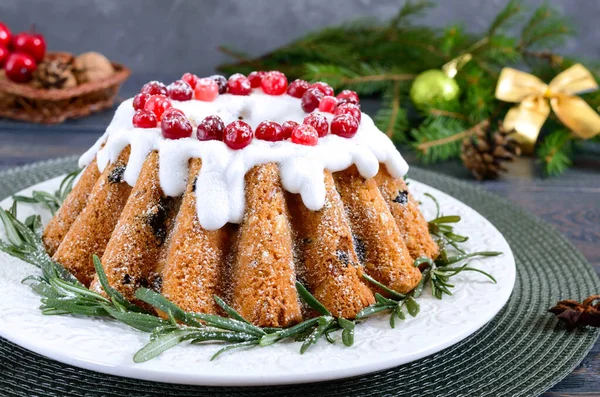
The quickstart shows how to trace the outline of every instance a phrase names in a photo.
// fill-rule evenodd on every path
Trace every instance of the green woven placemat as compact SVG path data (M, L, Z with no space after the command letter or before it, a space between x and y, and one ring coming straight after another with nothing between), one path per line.
M514 251L517 264L517 278L514 292L504 309L488 324L463 342L424 359L379 373L341 380L319 383L285 386L244 388L198 387L148 382L101 374L62 364L30 352L0 338L0 395L5 396L234 396L347 396L351 395L398 396L494 396L539 395L567 375L584 358L600 334L600 330L587 329L569 332L545 311L557 301L565 298L582 299L600 290L600 283L593 269L573 246L550 226L538 218L509 202L464 182L412 167L411 177L444 191L464 202L481 213L501 231ZM23 188L69 171L75 167L75 158L65 158L34 164L0 173L0 199Z

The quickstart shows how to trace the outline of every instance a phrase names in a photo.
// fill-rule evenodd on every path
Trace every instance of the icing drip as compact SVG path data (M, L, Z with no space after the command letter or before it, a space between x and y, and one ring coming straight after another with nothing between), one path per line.
M121 152L127 145L131 145L131 154L123 179L131 186L135 185L146 156L154 149L159 152L159 176L161 188L167 196L181 196L185 190L188 174L188 161L193 158L202 158L202 165L196 185L197 210L199 222L206 230L215 230L229 222L241 223L245 206L244 181L245 174L254 166L270 162L278 163L282 185L288 192L300 194L305 205L311 210L321 210L325 200L324 169L335 172L344 170L354 164L364 178L371 178L377 174L380 162L385 164L391 175L397 178L402 177L408 170L408 166L387 136L377 129L370 117L363 113L358 131L354 137L349 139L330 134L320 139L317 146L298 145L288 141L270 142L254 139L250 145L241 150L232 150L220 141L199 141L194 137L177 140L167 140L162 137L160 128L142 129L133 127L131 119L134 113L131 98L121 104L105 133L79 160L80 166L88 165L97 155L97 164L101 171L110 163L116 160ZM306 115L301 109L300 100L287 95L270 96L257 89L250 96L220 95L212 103L193 100L183 102L173 101L174 107L183 111L194 126L211 114L218 115L227 124L241 117L255 129L260 122L270 119L279 123L290 120L301 123ZM334 115L323 113L330 122Z

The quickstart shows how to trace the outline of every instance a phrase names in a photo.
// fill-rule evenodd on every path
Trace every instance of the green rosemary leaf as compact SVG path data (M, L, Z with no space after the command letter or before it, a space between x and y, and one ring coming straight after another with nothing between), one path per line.
M342 317L337 318L337 320L340 327L344 329L352 330L355 328L355 324L353 321L346 319Z
M193 313L189 314L194 318L204 321L207 325L222 329L231 330L229 331L241 332L253 335L259 338L266 334L262 329L246 322L239 321L234 319L226 318L216 315L207 314L201 313Z
M502 252L494 251L481 251L479 252L475 252L467 254L463 254L446 258L444 259L439 259L435 261L438 266L445 266L459 262L466 259L480 256L485 257L490 257L497 256L502 254Z
M217 358L222 354L230 350L258 345L258 341L256 340L251 340L253 341L249 341L232 344L225 347L216 352L211 358L211 362Z
M352 329L344 329L342 332L342 343L347 346L349 347L353 345L354 343L354 330Z
M390 328L394 329L395 328L395 324L396 312L394 309L390 315L389 322Z
M0 220L2 220L7 237L9 243L13 245L19 247L27 242L18 230L16 222L18 222L16 218L11 211L0 209Z
M128 311L137 312L144 312L146 311L130 302L119 292L115 288L111 287L109 283L101 262L97 255L93 254L93 261L96 272L98 276L98 279L104 291L111 300L117 304L123 307Z
M439 218L440 216L440 206L438 200L432 195L428 193L424 193L424 195L428 197L434 202L436 209L436 214L435 218Z
M371 283L377 286L387 293L392 297L400 300L405 298L406 296L393 290L381 283L371 277L365 273L362 274L363 278L364 278Z
M403 310L401 305L398 305L396 309L395 310L395 315L401 320L405 320L406 318L406 317Z
M386 305L374 304L363 309L354 317L357 319L363 319L378 313L385 311L393 310L394 309L396 305Z
M223 331L202 329L198 331L194 338L191 342L195 344L202 343L208 341L222 341L231 343L235 343L247 341L256 341L258 340L256 336L244 333L238 332Z
M32 197L30 197L19 195L14 195L12 196L13 202L32 203L37 203L37 200Z
M430 266L428 267L434 267L434 262L431 258L425 257L420 257L414 260L414 267L418 267L423 264L426 263Z
M414 317L418 314L420 310L420 306L415 299L411 296L409 296L406 300L406 306L409 314L413 317Z
M327 342L331 344L335 344L335 339L332 338L330 334L335 331L330 328L326 330L323 334Z
M383 296L379 293L375 293L375 296L376 302L383 304L393 305L397 304L397 301L390 299L387 298Z
M106 304L102 306L107 313L112 317L121 322L143 332L150 333L158 327L161 327L169 323L168 322L156 316L148 314L136 312L132 312L116 310L109 305Z
M468 241L469 238L465 236L462 236L451 232L447 232L445 233L444 234L444 238L445 237L451 241L454 242L463 243L467 241Z
M240 314L225 302L219 297L215 295L213 297L215 301L223 310L226 313L231 317L236 320L247 323L248 324L252 324L247 320Z
M412 294L414 298L418 298L422 293L423 289L425 285L429 279L431 270L431 266L422 271L422 277L419 283L415 289L414 289Z
M319 313L324 316L332 316L328 309L313 296L300 282L296 282L296 288L299 295L310 307Z
M303 355L312 344L316 344L318 340L323 334L331 325L335 320L332 316L323 316L318 318L318 322L319 324L308 337L301 346L300 353Z
M147 288L138 288L135 293L136 298L144 302L165 313L170 313L177 320L188 325L196 327L202 327L202 325L191 316L178 306L160 294Z
M260 346L267 346L277 342L277 341L291 337L296 336L308 330L317 325L318 321L318 318L311 318L289 328L283 329L274 333L268 334L261 337L260 342Z
M136 353L133 358L134 363L141 363L149 360L159 355L165 351L181 343L186 340L194 338L194 334L198 331L195 329L187 329L183 328L166 334L150 342Z
M61 289L69 294L73 294L78 297L87 297L96 300L103 301L108 303L110 301L108 299L97 293L90 290L83 286L74 285L67 282L61 279L57 278L53 278L49 280L50 285Z
M445 216L439 217L429 222L435 224L452 223L456 223L460 221L461 217L457 215L453 215L449 216Z
M436 288L443 293L447 294L448 295L453 295L452 293L447 287L442 284L438 282L436 284Z
M78 298L67 298L62 297L58 298L42 298L42 308L45 309L54 309L68 312L69 314L89 316L107 316L107 314L104 310L103 307L96 303L83 301ZM42 311L43 314L48 314L43 311Z
M83 167L82 169L78 169L66 175L66 177L62 180L58 190L55 195L61 204L62 204L68 195L72 190L75 180L79 174L83 171Z
M497 281L493 276L486 272L476 268L466 266L457 269L461 269L461 271L471 271L480 273L488 277L492 282L496 284L498 282ZM455 270L458 268L448 268L444 270Z

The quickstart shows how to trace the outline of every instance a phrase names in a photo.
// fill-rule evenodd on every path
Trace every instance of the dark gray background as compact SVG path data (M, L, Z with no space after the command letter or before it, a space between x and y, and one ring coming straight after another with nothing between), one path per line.
M139 0L0 0L0 18L14 31L26 30L34 22L44 35L51 50L65 50L77 53L92 50L102 52L111 59L125 63L137 72L161 72L171 74L193 71L201 75L211 74L216 65L230 59L216 50L222 44L233 45L256 56L284 44L308 31L360 17L389 18L403 4L403 0ZM564 46L564 53L575 53L596 59L600 53L600 0L551 0L565 15L569 15L581 35L572 39ZM505 4L505 0L439 0L438 6L417 22L434 26L445 26L452 22L462 22L473 32L486 27L498 10ZM542 0L523 0L523 6L531 9L540 4Z

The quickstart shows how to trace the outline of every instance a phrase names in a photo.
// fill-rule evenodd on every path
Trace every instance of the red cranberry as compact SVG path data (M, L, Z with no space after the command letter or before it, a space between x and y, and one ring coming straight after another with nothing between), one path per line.
M330 96L326 96L321 99L321 100L318 107L319 111L323 112L332 113L333 113L334 109L337 104L338 101L336 97Z
M151 95L146 93L138 93L134 98L133 102L133 106L135 110L143 110L146 102Z
M217 83L213 79L209 78L202 78L197 81L195 89L195 97L197 100L209 102L214 101L219 94L219 88Z
M155 114L147 110L137 110L134 115L132 120L134 127L139 128L153 128L157 126L157 120Z
M225 127L224 123L220 117L215 115L210 115L203 119L201 123L197 126L197 138L201 141L216 140L223 141L223 134Z
M144 109L153 112L156 116L158 121L161 121L164 112L168 109L172 107L170 100L164 95L153 95L147 99L145 104Z
M266 73L267 72L261 71L252 71L248 76L249 81L250 79L251 87L253 88L257 88L261 86L261 82Z
M241 95L245 96L250 94L251 90L251 84L247 77L241 74L237 73L237 74L232 75L229 79L227 83L227 88L229 93L235 95Z
M5 64L5 73L7 78L16 83L25 83L31 80L34 72L37 67L35 60L32 56L22 53L11 53Z
M296 98L302 98L305 92L310 88L310 84L306 81L304 80L298 79L290 83L287 90L288 95L289 95Z
M193 90L189 84L182 80L177 80L169 85L167 88L168 92L168 96L173 100L182 101L187 101L192 99L193 94Z
M173 114L176 113L182 116L185 116L184 112L181 110L176 108L172 108L172 107L165 110L165 112L163 114L163 118L165 117Z
M309 113L316 109L319 105L320 100L325 95L321 91L315 88L309 88L303 95L301 101L301 107L305 112Z
M283 140L288 139L291 137L293 130L300 124L294 121L287 121L282 124L283 134Z
M349 114L341 114L336 116L332 119L331 126L331 133L343 137L348 138L352 138L356 133L359 127L359 123L357 119L353 116Z
M224 135L224 142L232 149L236 150L241 149L249 145L252 141L254 135L251 126L243 121L238 120L231 123L225 128Z
M276 141L280 141L284 139L284 133L283 129L281 125L273 121L268 120L260 123L257 127L255 133L256 138L272 142Z
M0 23L0 46L2 46L8 49L11 43L12 39L12 35L10 30L6 25L1 22Z
M188 84L189 84L192 89L194 89L196 85L198 78L199 77L194 74L190 73L186 73L182 76L181 80L182 80Z
M163 137L167 139L178 139L190 137L194 128L189 121L182 113L176 109L169 109L164 114L161 123L161 129Z
M337 99L342 99L346 101L351 103L358 104L359 102L359 98L357 93L353 91L349 90L343 90L337 95Z
M287 89L288 82L286 76L282 73L278 71L269 71L262 79L261 86L264 92L269 95L281 95L285 93Z
M314 113L305 117L303 124L307 125L311 125L317 132L319 137L323 137L328 134L329 126L327 119L323 114Z
M309 146L313 146L317 145L318 141L318 133L313 127L309 125L303 124L304 125L299 125L293 130L291 138L292 142L298 144Z
M12 41L12 48L14 52L26 54L30 55L34 59L36 63L40 63L44 59L46 52L46 44L45 39L42 35L31 32L22 32L16 35L15 35Z
M322 92L325 96L332 96L334 95L334 91L332 87L326 83L322 82L317 82L310 85L310 88L316 88Z
M334 113L336 115L345 114L349 114L355 117L360 124L362 114L360 109L358 105L351 103L341 103L336 106Z
M10 54L10 52L7 47L5 47L0 44L0 70L3 67Z
M214 80L217 84L219 88L219 94L223 94L227 92L228 81L224 76L220 75L214 75L209 77L210 79Z
M168 92L167 88L163 83L156 81L152 81L148 83L147 83L142 87L141 92L143 93L147 93L151 95L164 95L166 96Z

